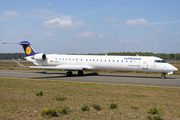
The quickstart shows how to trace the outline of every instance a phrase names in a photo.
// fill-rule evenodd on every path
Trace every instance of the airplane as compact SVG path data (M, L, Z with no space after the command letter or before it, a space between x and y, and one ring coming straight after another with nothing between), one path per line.
M139 55L133 56L117 56L97 55L70 55L52 54L48 54L40 53L35 51L29 41L23 41L18 44L22 45L26 55L25 59L28 61L32 62L36 65L39 65L37 66L28 66L31 68L50 69L54 69L63 70L67 71L66 75L68 76L72 76L73 75L72 71L78 71L78 75L83 75L83 70L105 69L117 70L128 71L137 71L152 72L161 73L161 77L162 79L166 79L166 74L173 74L174 71L178 71L178 69L164 60L160 58L152 56L137 56Z

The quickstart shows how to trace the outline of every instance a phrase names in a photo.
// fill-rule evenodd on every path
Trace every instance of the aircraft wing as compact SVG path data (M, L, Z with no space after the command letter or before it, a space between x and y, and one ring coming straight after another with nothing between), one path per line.
M33 68L46 69L53 69L66 70L83 70L84 68L79 65L60 65L56 66L29 66L29 68Z

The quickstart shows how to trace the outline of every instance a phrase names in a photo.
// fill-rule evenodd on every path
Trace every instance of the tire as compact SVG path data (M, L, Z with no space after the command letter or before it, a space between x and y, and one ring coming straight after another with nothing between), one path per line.
M67 71L66 76L72 76L72 72L68 72Z
M78 71L78 75L81 76L83 75L83 71Z
M162 76L162 79L166 79L166 76Z

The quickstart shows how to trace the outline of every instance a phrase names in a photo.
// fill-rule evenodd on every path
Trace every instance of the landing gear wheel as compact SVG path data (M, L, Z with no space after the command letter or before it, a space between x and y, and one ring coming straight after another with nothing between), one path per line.
M78 75L81 76L83 75L83 71L78 71Z
M72 72L70 71L71 72L67 72L66 75L68 76L72 76Z
M164 72L161 76L162 79L166 79L165 73Z

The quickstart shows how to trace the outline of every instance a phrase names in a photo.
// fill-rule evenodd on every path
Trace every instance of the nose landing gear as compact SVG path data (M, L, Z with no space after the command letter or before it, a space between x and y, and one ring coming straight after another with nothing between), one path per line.
M162 79L166 79L165 73L162 73L161 77Z

